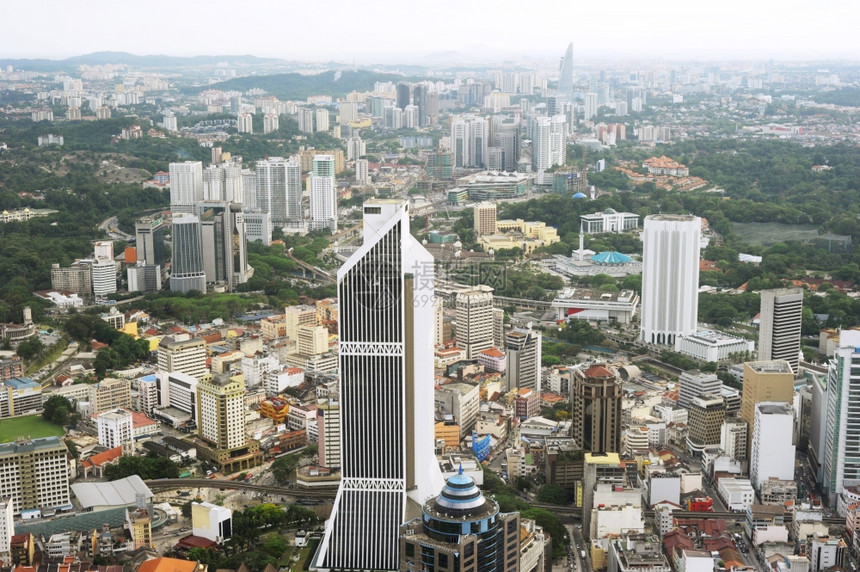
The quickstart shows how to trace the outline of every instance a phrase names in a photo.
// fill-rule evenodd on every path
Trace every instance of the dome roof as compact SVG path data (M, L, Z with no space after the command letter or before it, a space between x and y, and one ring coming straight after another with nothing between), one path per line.
M577 199L583 198L587 198L587 197L584 193L580 192L578 192L574 194L573 193L572 198Z
M629 263L632 259L631 257L614 251L605 251L592 256L592 261L598 264L603 264L612 265Z
M449 478L436 500L437 505L449 509L465 511L482 507L485 501L484 497L472 477L463 474L461 466L458 474Z
M606 210L605 208L604 214L617 214L617 210L616 212L613 208L607 208Z

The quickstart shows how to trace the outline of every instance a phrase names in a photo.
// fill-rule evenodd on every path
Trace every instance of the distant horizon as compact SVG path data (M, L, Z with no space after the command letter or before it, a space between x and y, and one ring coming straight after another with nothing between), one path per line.
M485 53L482 57L472 56L456 51L410 56L416 59L381 61L376 58L355 58L351 60L334 56L320 59L307 59L250 53L205 53L131 52L123 50L97 50L91 52L67 54L0 55L0 61L48 61L60 63L69 60L104 54L122 54L137 58L168 58L183 59L206 58L252 58L302 64L325 64L334 63L346 66L365 67L379 65L394 67L401 65L433 68L443 66L477 65L486 66L545 64L562 59L563 50L556 56L549 54L521 54L517 62L509 55L501 54L495 59ZM646 55L628 56L608 55L584 55L574 59L574 67L603 63L642 62L656 62L686 64L691 63L742 63L755 62L806 63L825 62L846 65L860 65L860 58L828 56L812 57L789 57L743 56L739 54L720 56L699 56L675 57L667 55ZM450 54L451 60L444 59Z
M579 62L614 60L720 61L860 61L860 42L856 42L857 7L842 0L785 0L781 2L725 0L718 7L681 0L618 0L608 5L593 3L572 4L564 0L543 0L528 7L513 0L438 0L425 6L390 0L367 0L360 5L342 0L330 0L323 5L258 0L252 12L239 9L232 3L152 0L143 5L96 0L81 0L72 3L53 0L32 0L4 5L0 28L0 57L7 59L60 59L102 51L171 55L178 57L212 54L246 54L302 62L323 62L336 60L365 65L417 65L451 53L467 61L550 61L560 58L571 41L574 45L574 58Z

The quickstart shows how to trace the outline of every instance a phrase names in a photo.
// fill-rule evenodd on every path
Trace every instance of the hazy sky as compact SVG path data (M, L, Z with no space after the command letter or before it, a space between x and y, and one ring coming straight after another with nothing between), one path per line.
M145 0L137 3L126 0L12 0L0 3L0 57L64 57L105 50L139 54L196 55L246 54L314 61L333 59L344 61L422 63L423 56L455 51L473 59L560 58L570 40L582 59L662 57L666 58L807 59L829 58L860 59L860 42L857 38L860 7L854 0L606 0L327 0L257 0L246 2L211 0Z

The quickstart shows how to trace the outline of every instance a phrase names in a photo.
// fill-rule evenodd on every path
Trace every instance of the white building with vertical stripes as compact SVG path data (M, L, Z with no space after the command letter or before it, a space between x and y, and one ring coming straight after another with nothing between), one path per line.
M433 343L434 289L433 258L409 232L409 205L399 200L370 200L364 203L364 244L338 271L340 355L340 396L342 480L312 568L318 569L398 570L399 558L399 525L421 515L421 506L445 486L433 449Z

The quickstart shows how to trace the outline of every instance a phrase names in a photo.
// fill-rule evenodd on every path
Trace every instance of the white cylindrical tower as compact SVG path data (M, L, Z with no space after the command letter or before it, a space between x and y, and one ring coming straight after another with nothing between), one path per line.
M697 317L701 221L699 216L660 214L645 217L642 237L644 246L643 253L641 324L641 340L647 343L674 346L677 336L695 334L697 326Z

